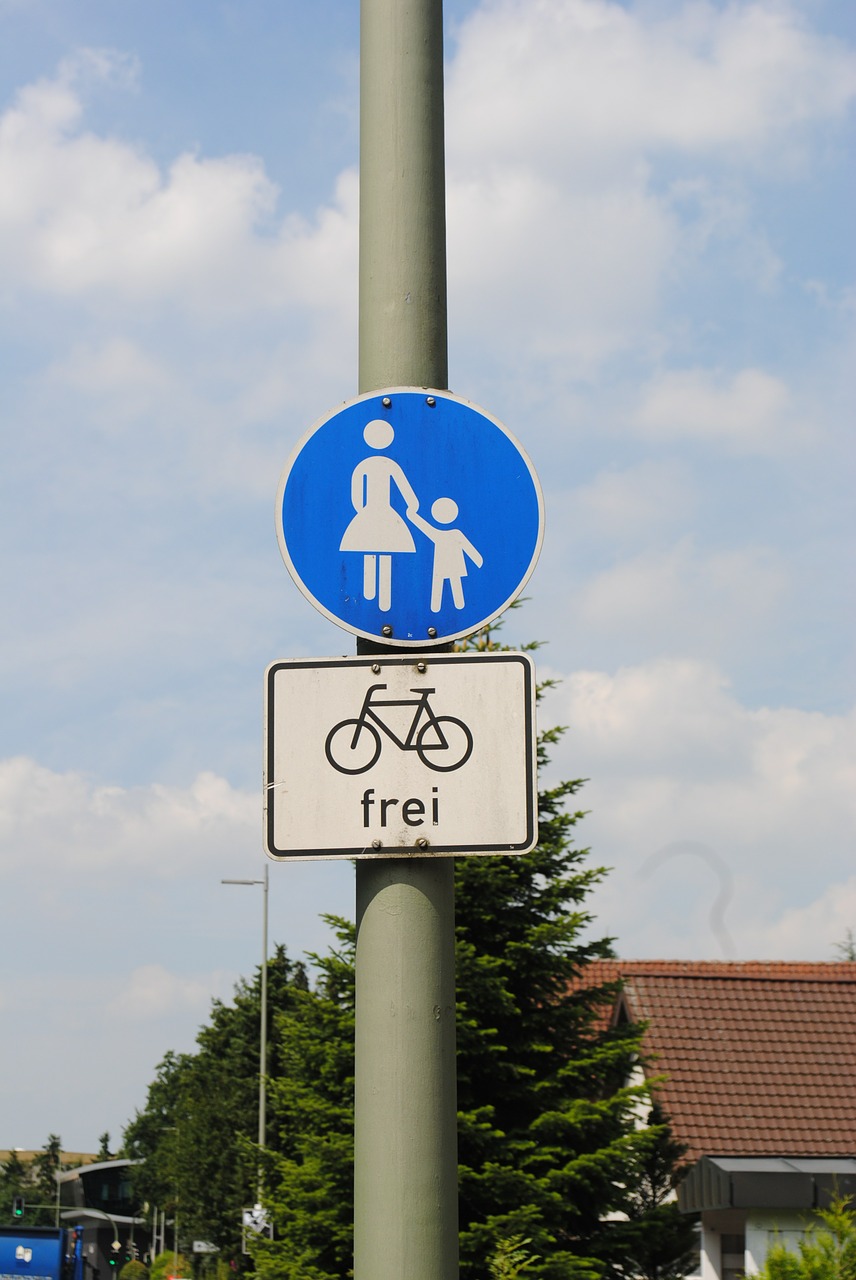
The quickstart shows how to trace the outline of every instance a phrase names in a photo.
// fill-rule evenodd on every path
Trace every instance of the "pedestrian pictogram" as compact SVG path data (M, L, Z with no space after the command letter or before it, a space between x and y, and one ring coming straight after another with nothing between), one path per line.
M266 679L265 843L273 858L430 856L460 853L527 852L537 838L536 752L533 661L526 653L454 654L284 660L270 665Z
M383 743L379 729L400 751L415 751L423 765L438 772L450 772L460 768L469 758L473 748L473 739L469 727L459 718L448 715L436 716L428 698L436 691L432 688L412 689L413 698L381 698L381 692L387 690L387 684L374 684L367 691L358 717L341 721L330 730L325 742L325 755L330 764L341 773L360 774L372 768L380 757ZM383 717L382 708L413 708L413 715L403 738Z
M354 399L315 424L302 440L283 471L277 499L277 533L285 563L301 590L323 614L358 635L421 648L469 635L496 617L519 593L535 565L543 535L542 498L536 475L520 445L498 420L448 392L395 388Z

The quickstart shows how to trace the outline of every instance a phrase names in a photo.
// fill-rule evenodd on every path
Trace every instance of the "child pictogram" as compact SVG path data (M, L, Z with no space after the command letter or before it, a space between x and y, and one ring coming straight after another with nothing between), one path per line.
M434 528L414 510L407 513L408 519L434 543L431 599L430 608L435 614L441 610L444 586L448 582L450 586L454 605L458 610L463 609L465 602L462 579L468 575L467 558L479 569L483 563L483 556L458 528ZM457 504L451 497L440 497L432 504L431 515L440 525L448 525L457 519L459 509Z

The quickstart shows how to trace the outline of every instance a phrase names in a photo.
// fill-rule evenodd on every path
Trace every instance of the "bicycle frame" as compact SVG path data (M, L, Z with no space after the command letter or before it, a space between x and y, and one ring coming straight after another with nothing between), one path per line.
M439 724L436 716L428 701L429 695L436 692L434 688L414 689L410 691L418 695L415 699L372 699L376 692L387 688L387 684L374 684L367 690L354 732L353 745L356 745L361 730L364 724L372 722L380 729L402 750L416 750L416 738L424 712L426 717L424 723L433 725L438 735L438 745L442 747L447 745L446 739ZM377 707L414 707L415 711L404 741L381 718L375 709Z

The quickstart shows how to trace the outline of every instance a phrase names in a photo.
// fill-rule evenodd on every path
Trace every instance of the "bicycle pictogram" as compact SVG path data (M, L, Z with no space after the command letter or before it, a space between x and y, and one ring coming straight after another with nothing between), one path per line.
M372 768L380 756L383 744L380 730L402 751L415 751L423 764L434 771L451 772L461 767L470 757L473 747L472 733L464 722L454 716L436 715L429 701L429 695L436 692L434 688L412 689L414 699L386 698L374 696L387 688L387 684L373 684L366 692L359 715L339 722L329 731L325 743L326 758L337 771L347 774L361 774ZM413 708L413 716L403 738L384 720L378 708Z

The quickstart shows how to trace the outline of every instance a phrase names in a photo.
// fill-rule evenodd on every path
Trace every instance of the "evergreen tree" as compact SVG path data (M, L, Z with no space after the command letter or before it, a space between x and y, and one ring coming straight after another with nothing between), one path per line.
M527 1241L526 1274L552 1280L601 1275L612 1271L608 1214L634 1208L628 1189L665 1130L640 1131L635 1122L641 1101L650 1104L647 1086L626 1084L641 1051L639 1027L606 1028L604 1014L616 996L619 984L587 986L585 964L612 954L609 939L582 939L592 919L582 904L604 871L584 865L588 853L571 848L572 829L583 814L564 811L581 784L563 783L539 795L539 849L524 857L463 858L456 861L457 928L459 1142L462 1279L482 1280L512 1242ZM351 1226L353 971L352 932L338 921L340 949L321 961L322 982L277 1020L281 1059L288 1073L271 1086L279 1123L277 1157L270 1160L267 1200L275 1228L274 1241L258 1240L252 1250L261 1280L339 1280L350 1274ZM674 1245L661 1231L652 1253L668 1266ZM635 1222L657 1224L647 1209L637 1206ZM558 731L542 735L541 764ZM495 648L488 635L476 647Z
M62 1167L62 1144L60 1136L51 1133L42 1148L34 1157L29 1172L30 1186L27 1193L27 1202L33 1205L32 1212L27 1211L27 1221L35 1225L53 1225L55 1221L55 1208L57 1201L58 1190L57 1175Z
M623 1217L609 1221L599 1253L612 1280L680 1280L696 1271L698 1263L698 1242L694 1217L680 1212L675 1195L677 1185L688 1169L684 1162L687 1148L675 1140L660 1104L655 1102L648 1116L646 1129L640 1134L621 1204Z
M281 1073L271 1082L270 1101L275 1124L274 1149L267 1153L265 1169L266 1201L274 1227L274 1240L258 1239L251 1246L257 1273L266 1280L326 1280L351 1274L353 1246L354 929L353 925L328 916L339 943L326 956L310 956L320 975L314 989L297 993L290 1006L278 1016L276 1026Z
M587 984L587 962L612 955L610 940L592 937L586 899L604 872L571 844L580 813L565 810L582 784L568 781L539 793L539 847L529 855L456 859L461 1280L480 1280L501 1266L543 1280L619 1280L631 1270L617 1246L621 1235L639 1273L653 1280L670 1280L680 1272L687 1230L662 1203L675 1154L665 1123L639 1128L637 1115L652 1108L648 1085L627 1083L640 1059L640 1027L607 1025L619 984ZM318 976L312 988L278 950L278 991L272 998L268 1144L263 1159L264 1200L275 1235L251 1237L253 1261L259 1280L346 1280L352 1265L354 938L352 925L333 919L338 944L328 955L312 957ZM258 983L238 990L234 1006L215 1005L210 1024L199 1033L197 1054L165 1058L146 1105L125 1134L128 1153L147 1157L137 1185L144 1198L162 1205L177 1194L187 1231L212 1241L238 1261L240 1208L255 1199L254 1101L258 1064ZM540 764L561 730L544 733L539 744ZM473 647L497 648L488 632Z
M16 1150L11 1150L6 1161L0 1164L0 1223L14 1226L13 1205L15 1197L22 1196L26 1201L28 1194L32 1197L29 1181L29 1168L22 1162Z
M530 1269L531 1275L557 1280L599 1274L603 1216L619 1208L620 1186L627 1175L639 1140L634 1118L644 1087L626 1085L640 1049L637 1027L603 1028L603 1011L616 996L615 985L588 987L583 980L586 962L611 955L609 939L582 940L591 917L581 904L603 872L583 865L587 852L571 848L571 831L583 814L563 811L581 784L563 783L540 794L539 847L528 856L462 859L457 865L459 1132L461 1250L461 1280L484 1276L490 1256L503 1238L525 1236L538 1260Z
M130 1158L140 1162L134 1171L134 1186L139 1197L173 1215L177 1210L183 1238L200 1238L218 1245L226 1259L241 1260L242 1210L258 1199L258 1128L260 1028L260 969L252 983L238 983L233 1004L214 1001L209 1022L199 1030L195 1054L166 1054L149 1089L145 1108L138 1112L125 1131L125 1148ZM267 964L269 1016L273 1017L307 986L304 965L291 963L282 945L277 947ZM275 1039L268 1046L269 1073L276 1078L283 1072Z

